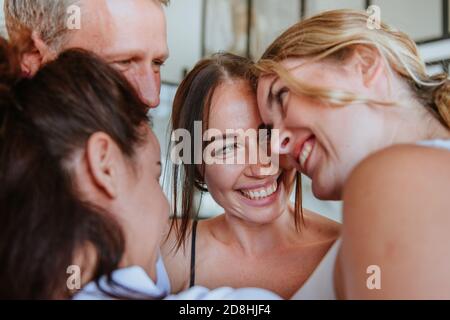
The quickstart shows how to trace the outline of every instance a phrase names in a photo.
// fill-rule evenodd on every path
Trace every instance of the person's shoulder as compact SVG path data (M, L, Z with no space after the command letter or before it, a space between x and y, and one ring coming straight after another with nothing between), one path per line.
M402 175L406 172L413 170L420 174L422 172L427 174L435 172L439 170L450 171L448 164L450 157L450 152L445 149L434 148L417 145L409 145L405 144L388 147L369 156L360 163L351 174L348 182L350 183L359 178L365 178L369 175L374 176L381 176L385 178L394 177L398 174Z
M435 297L443 286L436 280L438 274L450 276L450 257L447 252L447 244L450 240L448 229L450 225L450 198L447 193L450 188L450 151L414 145L400 145L385 149L370 156L359 164L351 174L344 188L343 199L343 239L341 253L342 269L350 280L344 284L348 287L347 298L404 298ZM375 263L383 273L384 285L383 290L368 290L366 285L367 267ZM359 279L353 279L356 275L360 275ZM417 282L410 279L422 279Z
M206 265L210 265L208 261L212 261L212 257L222 253L224 249L228 247L229 241L229 234L226 221L225 214L223 213L206 219L198 220L196 239L195 247L196 246L197 265L199 269L205 266L202 264L207 261Z
M167 232L161 244L161 252L165 266L169 275L172 291L176 293L181 291L186 288L188 284L190 271L189 267L190 263L190 255L191 233L189 232L184 242L179 245L179 230L178 232L177 224L181 223L181 220L177 220L176 223L172 223L172 227L167 229Z
M303 213L304 225L309 229L314 231L316 235L326 240L334 240L338 238L340 234L341 230L341 224L321 214L311 211L307 209L303 209Z
M169 275L172 291L176 293L185 289L189 286L190 276L193 232L194 220L190 221L184 241L180 243L179 239L181 236L179 233L178 226L182 223L181 219L172 222L172 227L167 232L161 245L161 251L164 263ZM195 237L195 247L196 257L199 253L207 255L207 251L210 246L211 228L219 222L220 216L218 217L195 221L196 226Z
M343 197L344 201L344 213L350 211L352 205L363 205L378 209L381 214L387 206L390 211L394 210L401 214L408 207L417 207L428 206L431 211L433 205L443 201L447 203L449 199L446 192L450 187L450 153L446 150L415 145L399 145L384 149L368 157L357 166L351 174L344 187Z
M445 149L435 148L418 145L413 145L406 144L402 145L397 145L386 148L369 156L358 165L353 172L350 178L363 174L383 172L393 174L396 172L407 172L410 170L414 170L429 173L440 169L449 170L448 163L450 156L450 151ZM384 174L385 178L391 175Z

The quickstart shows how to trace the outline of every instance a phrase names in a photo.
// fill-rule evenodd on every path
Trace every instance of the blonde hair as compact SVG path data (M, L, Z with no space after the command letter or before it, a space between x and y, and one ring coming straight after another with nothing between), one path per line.
M281 66L280 62L289 58L308 58L311 62L327 59L342 59L357 46L362 45L376 49L392 71L396 72L409 85L415 97L437 117L446 127L450 129L450 84L447 73L443 73L430 77L427 73L426 67L419 54L416 44L404 33L394 30L384 23L380 24L380 29L368 29L368 22L370 17L368 13L351 10L334 10L322 13L297 23L278 37L266 51L256 66L259 76L274 74L278 76L296 93L314 97L338 105L345 105L353 103L361 103L388 105L396 104L391 101L375 100L359 96L353 93L312 86L301 82L292 76L287 69Z
M21 53L29 51L33 47L32 34L35 31L47 45L56 52L60 51L68 37L69 31L67 27L67 9L72 5L79 4L81 0L5 0L4 5L5 19L8 35L12 43L16 45ZM171 0L152 0L167 6Z

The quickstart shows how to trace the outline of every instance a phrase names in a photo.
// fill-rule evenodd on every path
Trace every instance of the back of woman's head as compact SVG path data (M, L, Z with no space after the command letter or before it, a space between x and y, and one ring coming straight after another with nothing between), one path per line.
M369 28L370 18L369 13L350 10L336 10L322 13L295 24L276 39L263 55L257 67L261 75L276 74L289 84L295 92L323 99L338 104L345 104L357 102L369 102L384 104L392 104L385 101L373 101L349 92L331 91L327 88L316 88L297 81L280 65L281 61L291 58L303 58L318 61L326 59L342 64L356 46L365 46L376 49L385 62L389 69L399 75L409 87L413 96L426 107L444 124L450 129L450 86L447 74L443 73L435 76L429 76L424 63L421 59L416 44L407 35L390 27L384 23L380 23L380 28Z
M84 147L90 136L97 132L104 132L112 138L124 155L131 158L136 147L143 139L140 128L147 119L146 108L124 78L93 55L79 50L66 51L56 60L48 64L31 79L21 79L17 52L2 38L0 44L0 259L0 298L13 299L38 299L70 297L71 293L66 284L68 267L76 260L79 252L88 244L95 249L95 264L92 273L94 279L110 274L119 265L124 249L124 239L121 229L112 217L93 204L89 204L80 199L71 165L71 157Z

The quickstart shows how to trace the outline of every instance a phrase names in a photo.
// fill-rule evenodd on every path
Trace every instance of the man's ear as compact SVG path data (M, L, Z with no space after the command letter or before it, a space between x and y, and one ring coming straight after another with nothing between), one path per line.
M108 198L115 199L118 195L120 172L120 167L123 163L123 155L116 143L112 139L111 137L104 133L99 132L92 135L87 142L86 157L88 168L92 175L92 179L99 189L103 191Z
M377 49L369 46L358 45L354 47L350 57L350 67L359 75L363 82L364 86L371 87L384 74L385 66L384 62L380 54Z
M34 76L41 67L47 62L56 58L56 54L41 38L38 32L33 31L31 35L32 44L30 49L22 55L21 65L22 71L26 76L30 77Z

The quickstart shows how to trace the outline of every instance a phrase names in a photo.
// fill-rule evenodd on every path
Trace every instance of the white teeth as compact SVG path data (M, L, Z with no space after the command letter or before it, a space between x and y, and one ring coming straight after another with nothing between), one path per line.
M311 142L306 142L301 153L300 158L300 163L302 167L303 169L305 165L307 160L309 157L313 148L313 146Z
M274 183L268 187L258 190L251 190L253 191L247 190L241 190L242 194L246 196L248 198L253 200L257 200L265 198L272 195L272 194L276 192L278 185L277 181L274 181Z

